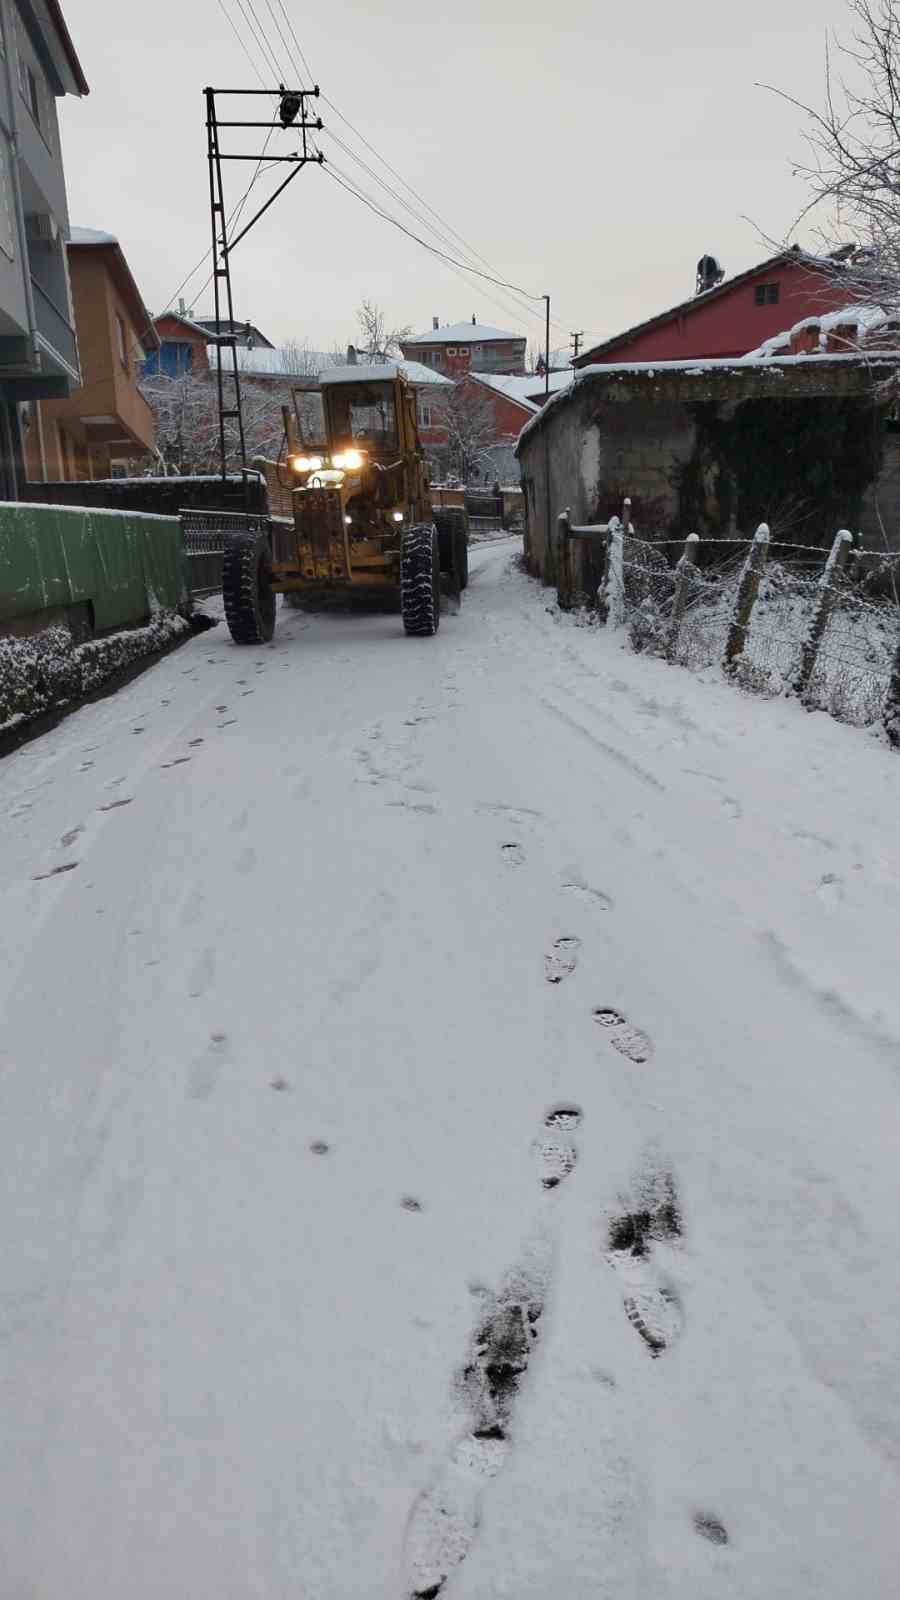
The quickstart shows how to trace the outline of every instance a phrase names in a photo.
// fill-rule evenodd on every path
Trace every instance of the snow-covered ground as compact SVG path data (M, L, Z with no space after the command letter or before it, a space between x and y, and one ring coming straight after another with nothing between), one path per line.
M271 647L238 650L221 628L194 639L113 698L86 708L0 765L3 906L0 946L0 1591L4 1600L403 1600L415 1593L453 1600L887 1600L898 1592L900 1420L898 843L900 760L868 734L626 652L616 638L548 615L549 596L513 569L509 541L474 551L470 593L433 642L404 640L396 617L283 614Z

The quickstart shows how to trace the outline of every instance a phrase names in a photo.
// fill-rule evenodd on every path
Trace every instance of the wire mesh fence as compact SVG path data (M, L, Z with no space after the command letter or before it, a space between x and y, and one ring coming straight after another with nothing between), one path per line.
M695 671L723 665L739 686L764 694L798 693L805 704L857 725L870 725L885 715L900 657L900 606L897 602L900 556L874 557L862 551L846 532L837 536L831 554L817 547L772 543L764 527L752 538L722 538L677 544L639 538L628 520L573 530L565 517L560 519L560 601L567 605L587 598L596 619L624 626L634 650L655 654ZM576 560L566 550L567 541L583 539L594 547L584 565L599 579L594 595L579 594Z
M183 509L180 514L182 546L188 561L190 592L197 598L203 598L217 592L221 588L223 556L226 541L233 534L247 530L269 529L269 519L261 514L197 509Z

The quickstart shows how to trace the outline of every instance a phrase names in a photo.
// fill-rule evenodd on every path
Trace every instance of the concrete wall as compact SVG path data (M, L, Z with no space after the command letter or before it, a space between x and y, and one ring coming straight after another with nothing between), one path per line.
M3 504L0 508L0 634L17 631L24 619L40 619L41 613L64 613L69 607L91 607L94 628L99 632L141 621L150 614L150 596L171 611L187 605L187 589L180 525L177 519L70 508Z
M872 410L872 428L884 426L873 397L878 380L870 368L874 357L857 362L823 357L796 364L739 367L586 374L573 388L547 406L527 428L518 446L519 463L526 495L526 559L530 570L552 584L557 576L557 517L567 507L574 523L606 522L612 514L620 514L624 495L632 498L632 518L636 529L650 538L683 537L688 530L709 536L729 533L729 515L718 474L719 462L698 451L698 402L726 428L741 400L773 399L795 401L857 397ZM879 494L892 548L900 548L900 434L888 435L883 470L863 505L863 531L872 530L867 542L876 545L875 493ZM691 527L682 527L681 491L684 467L690 461L694 478ZM823 539L837 529L817 529ZM885 374L893 368L885 357Z

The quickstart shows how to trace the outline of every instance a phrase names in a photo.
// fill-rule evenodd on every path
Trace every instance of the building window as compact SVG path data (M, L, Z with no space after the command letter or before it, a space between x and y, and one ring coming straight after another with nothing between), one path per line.
M432 411L430 405L420 403L419 410L419 421L421 426L429 429L432 425Z
M117 339L119 355L122 365L128 371L128 360L125 323L120 315L116 314Z
M448 346L446 349L446 353L448 357L457 355L457 348Z
M755 304L759 306L779 304L781 286L777 283L769 283L756 285L754 291Z
M129 465L127 459L117 458L111 458L109 466L109 476L113 479L123 479L128 477Z

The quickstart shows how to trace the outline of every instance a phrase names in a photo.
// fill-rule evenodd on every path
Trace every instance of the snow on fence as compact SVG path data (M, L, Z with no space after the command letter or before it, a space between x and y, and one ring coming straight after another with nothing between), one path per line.
M674 563L666 553L673 544L638 539L630 519L630 501L625 501L622 517L601 525L573 526L566 511L559 516L559 601L561 608L590 607L597 621L626 628L633 648L696 670L720 666L739 687L767 694L794 694L806 705L860 726L882 721L892 743L900 748L900 555L882 558L876 564L847 530L839 530L827 555L819 548L774 541L763 523L752 539L687 537ZM589 568L601 574L595 596L578 590L574 545L581 540L593 549ZM876 581L882 594L871 592Z

